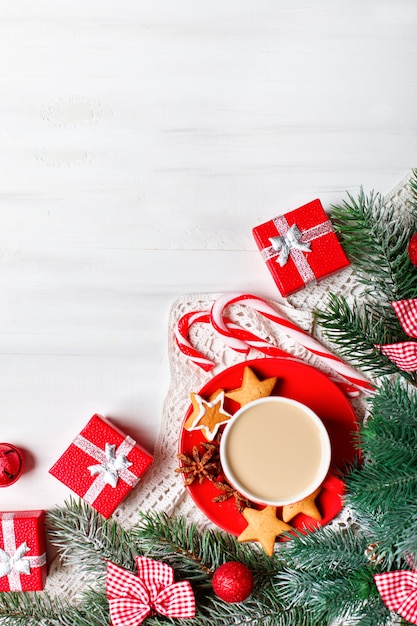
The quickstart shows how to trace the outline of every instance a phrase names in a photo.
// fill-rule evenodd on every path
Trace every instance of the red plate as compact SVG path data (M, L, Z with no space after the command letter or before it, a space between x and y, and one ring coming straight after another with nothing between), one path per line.
M310 530L327 523L336 516L343 506L344 483L337 475L356 459L358 454L354 441L358 426L355 413L348 399L337 385L330 380L326 375L308 364L286 358L262 358L254 360L242 362L223 371L213 378L197 393L206 399L218 389L231 390L241 386L244 366L249 366L261 380L276 375L277 381L272 394L291 398L307 405L321 418L328 432L332 450L332 457L329 475L324 482L316 503L322 515L321 522L300 514L291 521L293 528ZM236 508L234 498L230 498L222 503L215 503L211 500L222 493L208 480L204 480L201 485L197 480L188 487L189 493L200 510L215 524L225 531L238 536L248 524ZM191 456L193 446L206 440L200 430L188 431L182 428L179 443L179 451ZM240 405L226 398L224 407L229 413L233 413ZM193 409L191 404L184 418L184 424Z

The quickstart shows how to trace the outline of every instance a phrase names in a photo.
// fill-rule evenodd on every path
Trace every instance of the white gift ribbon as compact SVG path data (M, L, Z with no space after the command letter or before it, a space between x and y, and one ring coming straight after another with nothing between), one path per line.
M133 488L139 480L139 477L132 473L128 468L132 463L126 458L128 454L137 443L128 435L116 450L115 444L105 443L105 450L103 450L87 439L80 434L72 441L75 445L97 461L99 464L89 466L88 468L92 476L96 475L96 478L83 496L82 496L87 503L92 505L107 484L115 488L120 477L126 483Z
M16 547L16 541L14 523L16 519L14 513L4 513L2 519L3 549L0 550L0 576L8 576L9 587L11 591L21 591L22 587L20 574L30 575L32 568L41 567L46 564L46 553L36 556L25 556L31 549L25 540L20 546Z
M101 463L89 466L88 468L92 476L102 474L104 482L114 488L116 488L120 473L132 465L132 462L128 460L126 456L120 452L116 453L116 444L105 443L105 449L106 461Z

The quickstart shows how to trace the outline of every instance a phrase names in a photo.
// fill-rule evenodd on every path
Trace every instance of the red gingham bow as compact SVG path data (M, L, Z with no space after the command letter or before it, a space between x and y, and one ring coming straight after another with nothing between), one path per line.
M190 583L186 581L174 583L174 573L171 567L161 562L139 556L136 560L138 571L138 576L109 562L107 568L106 589L110 612L111 621L113 626L139 626L147 616L157 613L168 617L179 618L195 617L195 599Z
M397 343L380 345L375 346L392 361L396 364L398 368L404 371L413 372L417 370L417 342L413 341L406 341ZM404 331L412 338L417 338L417 299L409 299L390 303L391 304Z
M389 610L397 613L413 624L417 624L417 571L397 571L378 574L374 576L375 582L382 599Z

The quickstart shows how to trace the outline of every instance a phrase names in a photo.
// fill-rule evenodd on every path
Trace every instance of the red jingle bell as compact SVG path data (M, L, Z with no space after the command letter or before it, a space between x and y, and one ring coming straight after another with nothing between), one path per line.
M6 487L11 485L16 482L23 472L23 456L20 450L11 444L7 443L0 443L0 487Z

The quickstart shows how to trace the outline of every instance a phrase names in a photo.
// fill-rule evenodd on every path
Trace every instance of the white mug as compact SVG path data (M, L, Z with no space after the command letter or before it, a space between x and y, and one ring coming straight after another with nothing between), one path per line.
M232 486L245 497L254 502L266 505L281 506L300 501L315 491L323 482L328 472L331 459L331 446L327 431L322 421L310 408L295 400L277 396L269 396L249 403L240 408L226 424L220 444L220 457L224 474Z

